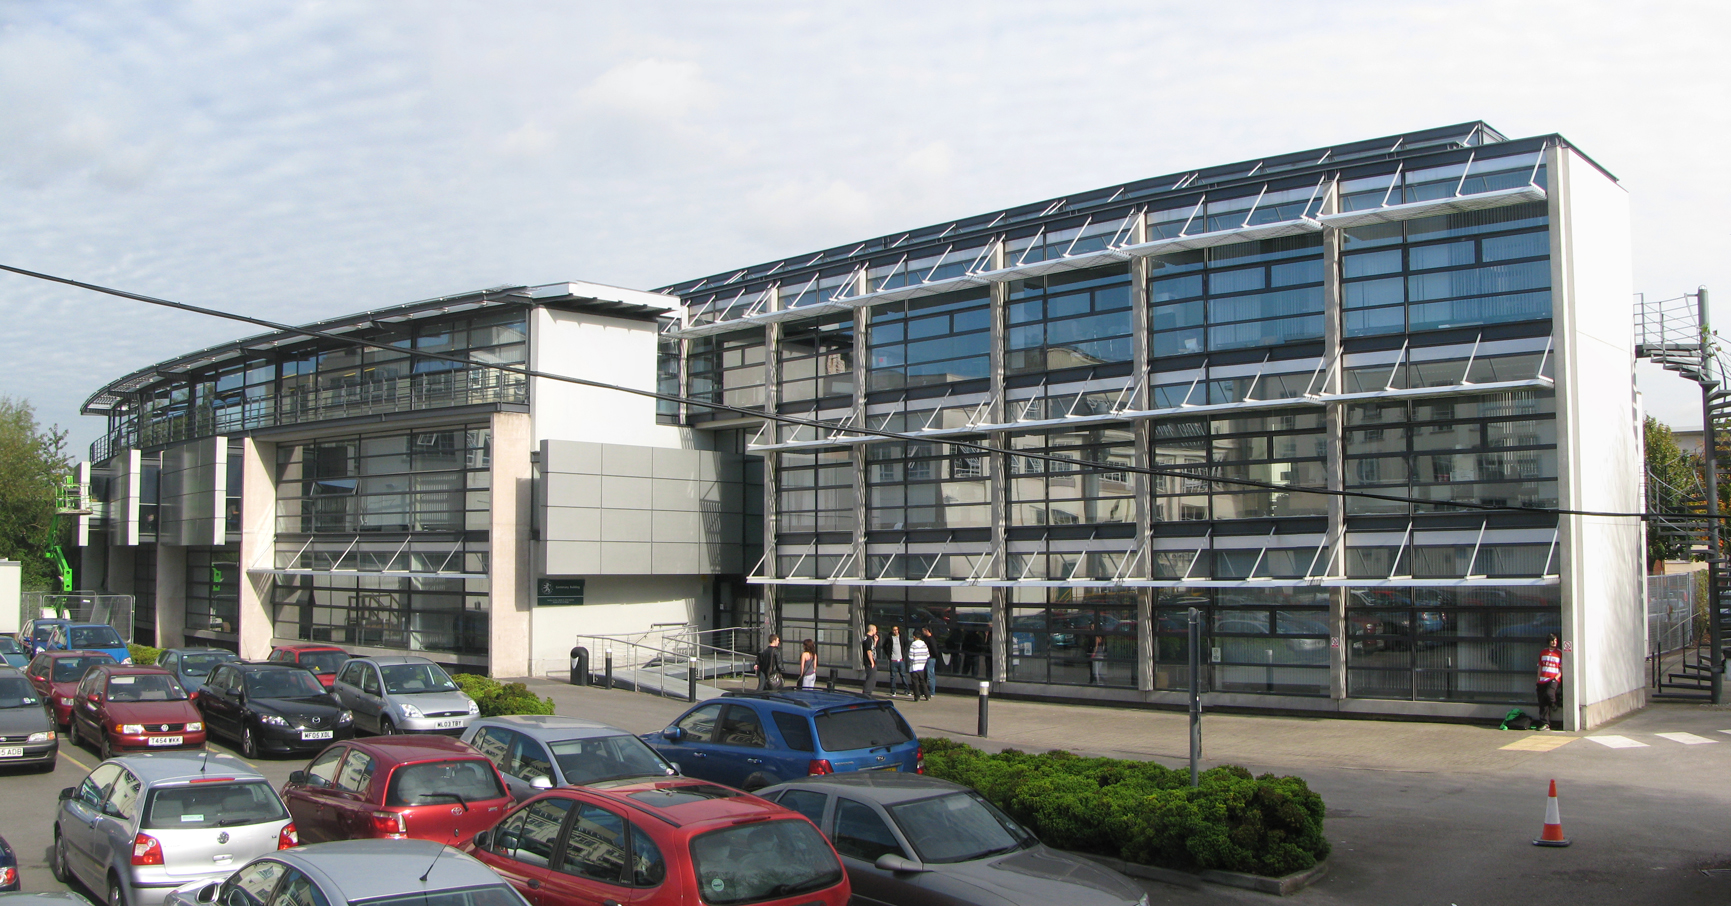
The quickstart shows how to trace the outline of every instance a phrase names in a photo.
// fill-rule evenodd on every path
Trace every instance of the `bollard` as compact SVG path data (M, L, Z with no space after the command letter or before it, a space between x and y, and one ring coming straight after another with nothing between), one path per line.
M570 683L575 686L590 686L589 663L589 655L586 648L581 646L570 649Z
M697 698L697 685L698 659L692 656L689 660L687 689L688 693L688 701L692 702L696 702Z
M978 738L986 738L988 734L988 709L990 682L986 681L979 681L977 733Z
M835 686L837 679L837 668L831 666L826 684L826 691L833 693L835 690Z
M610 691L614 689L613 664L613 653L611 648L607 648L605 656L605 688Z

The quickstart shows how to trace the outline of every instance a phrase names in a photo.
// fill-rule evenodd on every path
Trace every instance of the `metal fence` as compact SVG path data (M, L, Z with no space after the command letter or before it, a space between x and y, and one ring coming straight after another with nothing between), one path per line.
M33 591L22 593L20 626L31 620L43 618L58 618L80 623L102 623L112 626L127 643L133 640L133 617L134 599L133 595L88 593L56 593Z
M1647 576L1647 609L1649 652L1660 656L1692 646L1697 640L1698 575L1694 572L1677 574Z

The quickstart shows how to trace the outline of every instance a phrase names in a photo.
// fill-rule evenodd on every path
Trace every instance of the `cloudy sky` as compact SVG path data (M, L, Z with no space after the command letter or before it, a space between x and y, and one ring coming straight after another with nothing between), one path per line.
M646 288L842 242L1151 175L1479 118L1513 137L1559 132L1618 176L1632 194L1636 290L1663 299L1705 284L1719 289L1718 318L1731 329L1730 186L1722 159L1731 142L1726 3L1492 2L980 2L766 3L396 2L28 2L0 3L0 263L295 323L482 287L575 279ZM76 409L102 383L153 361L253 332L236 325L0 274L0 394L28 398L82 449L103 427ZM1642 374L1650 408L1677 425L1700 422L1690 389Z

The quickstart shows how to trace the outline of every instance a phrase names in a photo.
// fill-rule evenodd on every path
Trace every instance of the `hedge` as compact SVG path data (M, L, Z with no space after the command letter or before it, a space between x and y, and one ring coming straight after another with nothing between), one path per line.
M131 660L134 665L155 665L164 649L157 648L134 643L130 643L128 647Z
M550 715L554 713L554 704L550 698L538 697L521 682L505 684L491 678L475 674L458 673L454 677L456 684L478 704L481 716L495 716L520 714L537 715Z
M1224 765L1201 772L1198 787L1188 787L1188 773L1141 761L1082 757L1058 750L1035 755L1010 748L994 755L950 739L922 738L927 774L967 785L1035 832L1042 841L1053 847L1121 858L1131 862L1189 871L1216 869L1275 877L1310 868L1330 852L1323 830L1324 802L1300 777L1253 776L1242 766Z

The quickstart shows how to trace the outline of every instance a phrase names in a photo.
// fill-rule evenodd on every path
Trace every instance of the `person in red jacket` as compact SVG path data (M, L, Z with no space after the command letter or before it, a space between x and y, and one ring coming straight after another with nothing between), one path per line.
M1539 710L1539 725L1537 729L1547 731L1551 730L1551 711L1560 709L1561 655L1558 635L1550 634L1539 656L1537 682L1537 691Z

